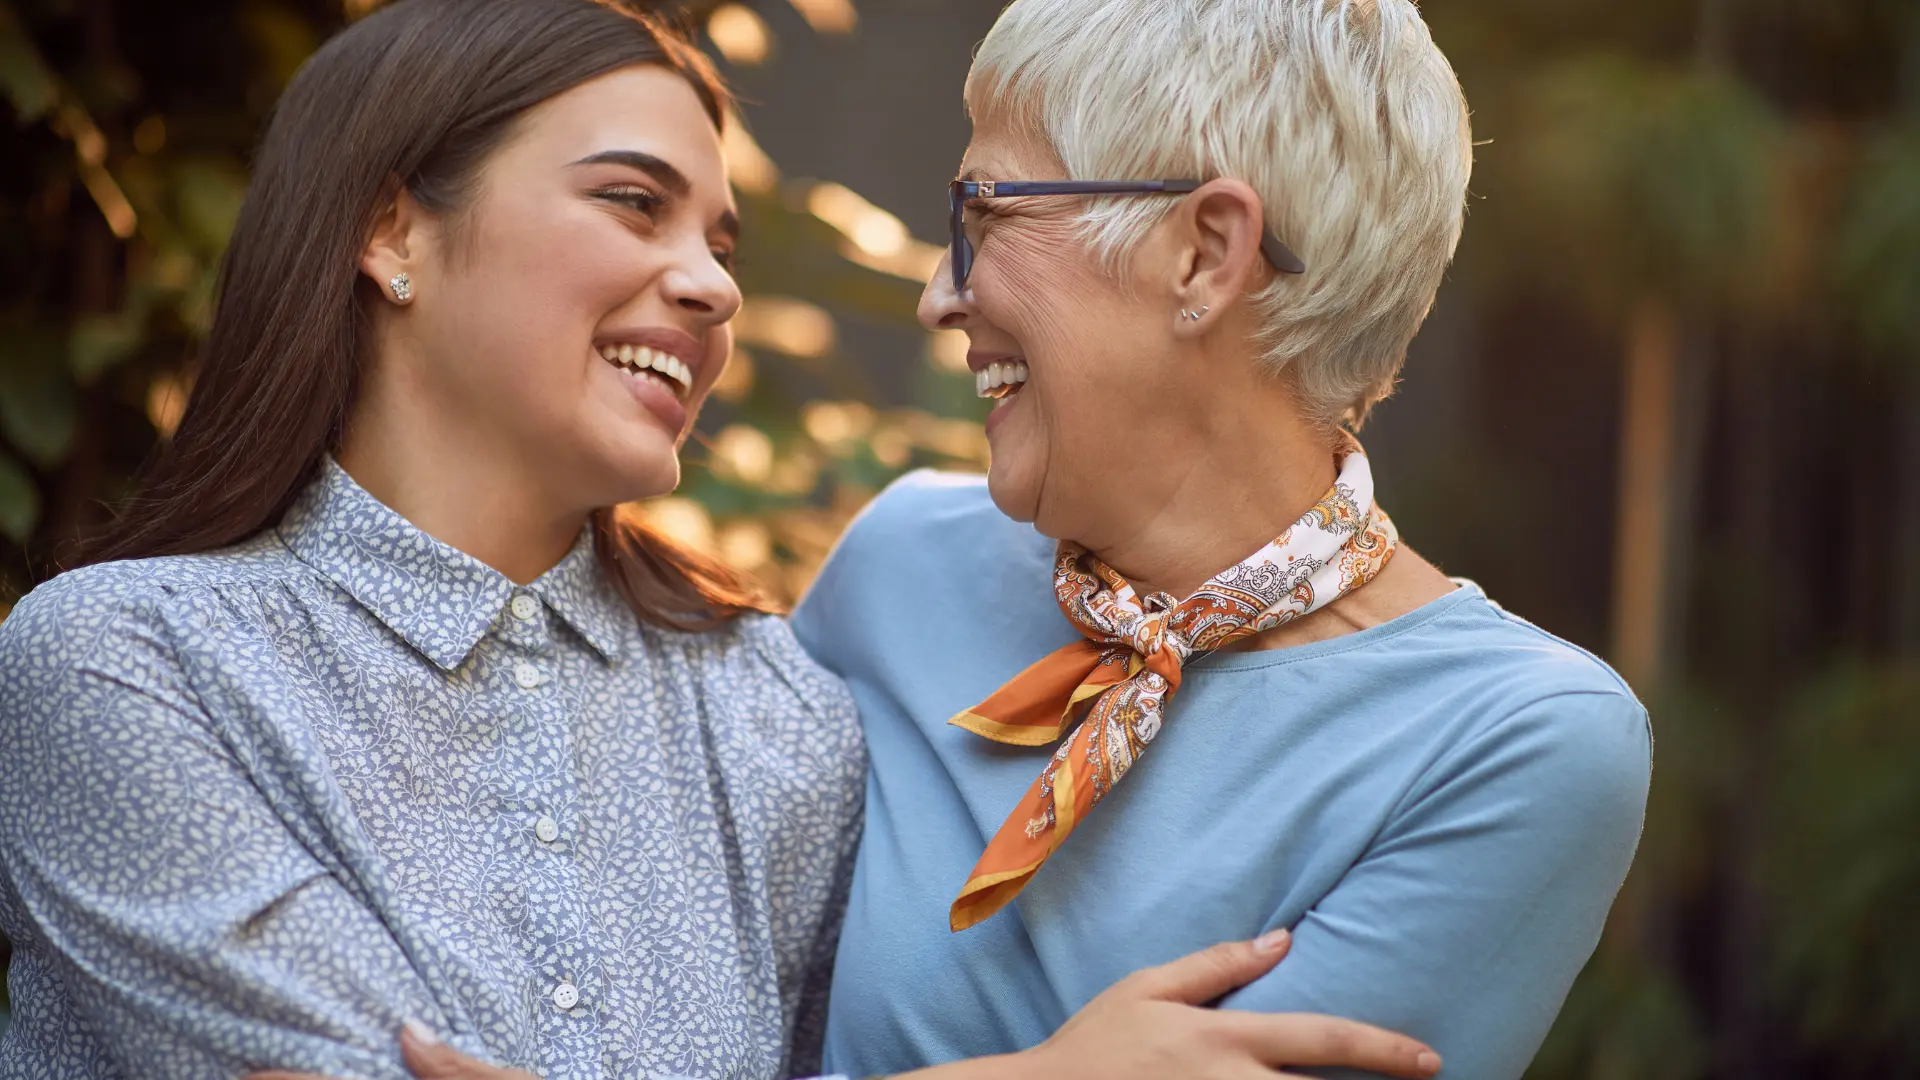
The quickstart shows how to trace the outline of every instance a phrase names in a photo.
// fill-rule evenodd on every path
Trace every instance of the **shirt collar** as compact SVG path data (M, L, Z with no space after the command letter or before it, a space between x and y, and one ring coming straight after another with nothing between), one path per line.
M617 664L623 659L628 630L635 624L636 616L633 610L609 583L598 559L593 528L587 527L565 558L529 587L610 664Z
M407 643L444 670L459 668L516 592L514 584L495 569L425 533L362 488L329 455L320 474L296 500L277 528L281 539L298 558L339 586ZM603 577L595 557L592 531L588 528L565 558L527 588L547 603L609 663L620 659L626 622L634 617Z

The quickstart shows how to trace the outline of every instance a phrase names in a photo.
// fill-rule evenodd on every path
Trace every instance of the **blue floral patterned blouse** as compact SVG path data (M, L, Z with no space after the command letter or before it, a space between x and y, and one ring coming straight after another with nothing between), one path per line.
M223 552L90 566L55 578L22 600L0 631L0 929L13 943L12 1022L0 1044L0 1078L229 1078L261 1066L365 1078L404 1078L394 1037L404 1018L419 1018L461 1048L554 1080L671 1075L765 1079L814 1070L825 994L858 829L865 752L845 687L804 656L781 621L756 615L704 635L643 627L599 573L589 538L526 588L414 528L330 463L277 529Z

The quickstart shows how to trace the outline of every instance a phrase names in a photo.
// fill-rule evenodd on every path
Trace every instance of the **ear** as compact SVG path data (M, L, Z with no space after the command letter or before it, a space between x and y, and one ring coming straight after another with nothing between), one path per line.
M1265 228L1261 198L1246 182L1234 179L1215 179L1202 185L1185 198L1174 219L1182 249L1174 291L1182 310L1199 314L1199 318L1178 317L1177 322L1182 332L1199 334L1239 298L1261 286L1266 271L1260 247Z
M376 220L360 259L360 268L391 302L402 305L410 302L413 292L421 286L421 274L432 246L431 218L402 184L393 199ZM407 288L397 294L394 281L402 274L407 275Z

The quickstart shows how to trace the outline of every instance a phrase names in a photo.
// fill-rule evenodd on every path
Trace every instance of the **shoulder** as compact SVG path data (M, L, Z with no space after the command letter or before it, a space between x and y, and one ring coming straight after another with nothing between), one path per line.
M1029 525L1007 517L992 503L984 477L920 470L897 479L854 518L837 542L802 607L828 594L871 592L897 598L903 588L932 602L955 598L940 595L940 590L955 587L975 591L1011 568L1022 582L1030 578L1029 562L1050 568L1054 544Z
M1028 526L1006 517L992 502L984 476L917 470L894 481L857 515L836 546L835 558L888 559L916 559L947 552L976 551L983 543L992 547L1040 543L1051 549L1051 545Z
M224 586L284 578L293 572L290 557L271 530L254 539L218 552L91 564L56 575L24 596L0 624L0 670L7 673L6 683L18 689L25 681L43 685L60 674L89 664L118 668L169 664L171 630L182 616L192 611L206 594Z
M1630 702L1638 709L1638 702L1625 680L1596 654L1548 631L1503 607L1471 582L1462 580L1462 587L1470 594L1437 621L1436 629L1482 654L1486 664L1503 678L1515 680L1516 691L1541 695L1557 692L1581 692L1608 695Z
M949 621L1000 611L1017 620L1052 608L1050 568L1054 544L1029 526L1006 517L992 502L984 478L920 470L900 478L873 500L847 527L791 619L802 644L836 671L848 672L860 657L895 656L900 648L923 640L929 614Z
M651 628L644 631L651 651L676 653L703 689L719 700L747 703L751 709L806 716L812 724L824 722L833 729L854 724L853 700L844 682L813 659L801 646L784 619L772 615L746 614L712 630L691 633Z
M1433 772L1435 781L1446 782L1472 776L1534 792L1539 803L1557 805L1576 817L1586 814L1591 829L1631 823L1637 836L1651 772L1652 736L1648 712L1624 680L1599 657L1503 609L1468 583L1475 593L1453 605L1419 635L1419 647L1433 650L1433 662L1452 686L1451 699L1475 703Z

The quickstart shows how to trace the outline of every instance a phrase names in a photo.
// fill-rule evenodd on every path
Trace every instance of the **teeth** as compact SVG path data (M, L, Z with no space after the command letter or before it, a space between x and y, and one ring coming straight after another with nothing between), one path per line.
M684 397L691 388L694 374L687 364L670 354L650 347L624 344L603 346L598 353L610 363L637 371L652 371L664 377L673 384L677 395Z
M661 351L643 347L637 359L639 366L656 371L677 382L683 389L691 386L692 374L689 368L677 358Z
M1012 393L1015 388L1027 381L1030 367L1022 360L993 362L976 373L976 395L983 398L1000 398Z

